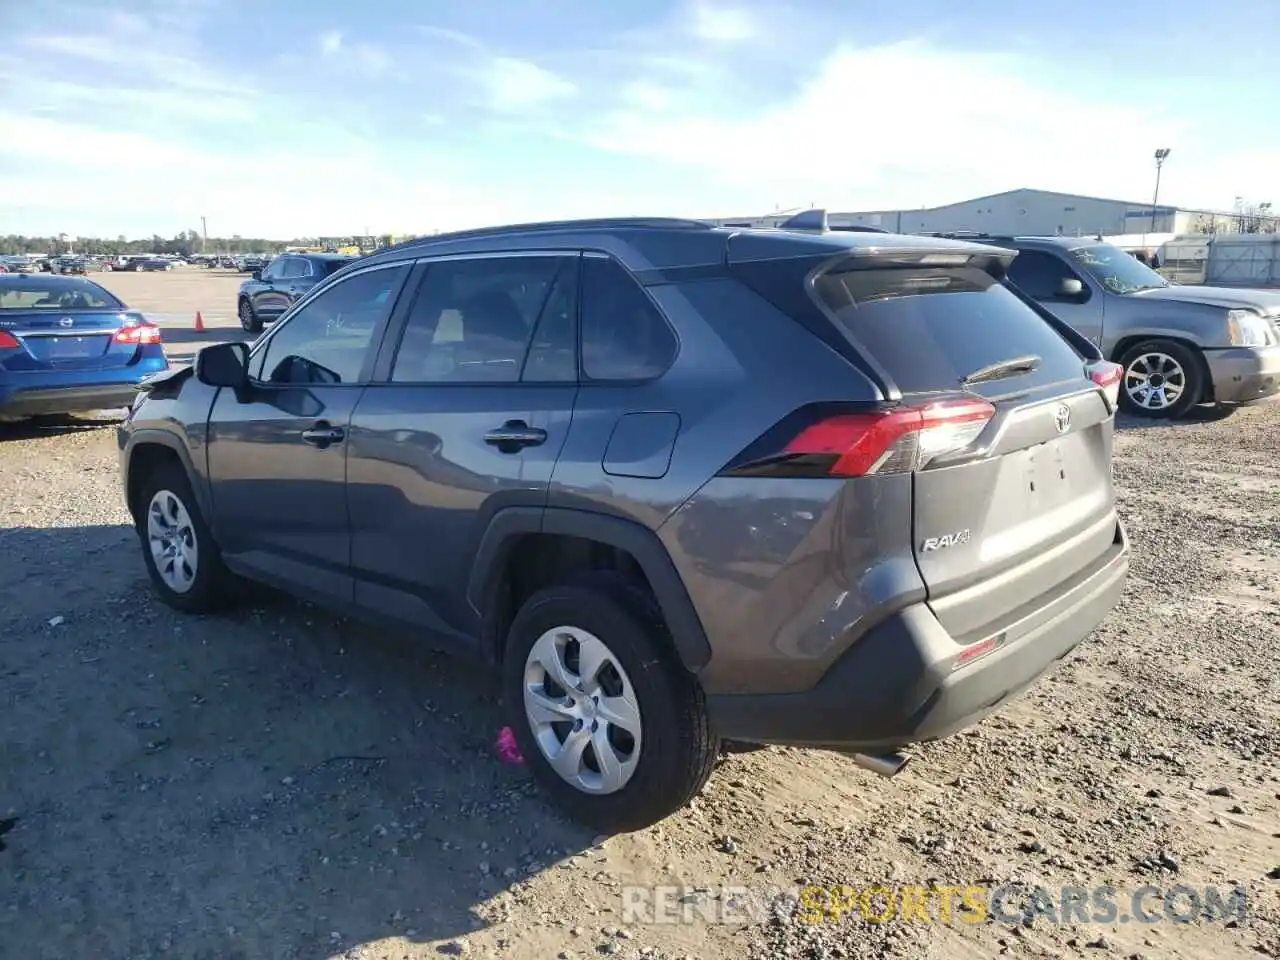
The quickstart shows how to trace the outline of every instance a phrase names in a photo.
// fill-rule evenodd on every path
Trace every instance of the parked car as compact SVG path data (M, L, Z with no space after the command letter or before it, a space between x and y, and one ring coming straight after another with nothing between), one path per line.
M245 331L256 333L262 330L265 323L275 321L294 303L325 278L358 258L352 256L325 254L286 254L274 259L263 270L255 270L251 279L241 284L237 299L237 314Z
M1120 248L1089 238L979 237L982 241L1019 251L1009 270L1009 280L1099 346L1103 354L1125 368L1121 405L1130 412L1149 417L1180 417L1202 402L1247 403L1280 393L1280 292L1173 284Z
M837 749L884 776L903 769L902 747L962 730L1024 689L1092 631L1119 599L1130 551L1115 509L1110 463L1120 370L1068 326L999 280L1014 254L991 246L859 232L724 229L697 222L641 219L528 225L432 237L384 250L326 276L255 342L206 346L192 367L152 379L119 431L123 486L155 591L175 609L202 614L232 600L235 575L270 583L351 614L407 626L417 638L497 664L516 741L540 783L577 818L603 829L638 829L680 808L703 787L723 739Z
M146 377L169 369L159 329L96 283L80 277L9 274L0 277L0 417L10 419L39 414L51 414L127 406L134 399L140 382Z
M6 256L0 258L0 267L5 268L5 272L14 273L33 273L38 271L38 266L36 262L27 257L21 256Z
M139 269L144 272L151 272L168 271L173 269L173 263L167 259L159 258L153 258L141 261Z

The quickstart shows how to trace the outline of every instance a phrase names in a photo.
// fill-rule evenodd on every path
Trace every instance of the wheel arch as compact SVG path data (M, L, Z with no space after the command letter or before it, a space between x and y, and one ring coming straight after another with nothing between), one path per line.
M208 518L212 516L206 487L198 480L189 452L179 438L162 430L152 429L140 429L130 437L124 456L124 480L126 504L132 518L137 522L140 508L138 501L147 477L164 462L176 462L184 469L202 515Z
M711 651L703 625L679 574L659 538L653 531L634 520L582 510L559 508L511 507L499 511L491 518L480 543L467 585L467 601L481 622L485 653L494 660L499 660L505 639L503 627L509 620L501 602L502 591L521 546L530 535L571 538L610 547L633 560L649 586L664 619L675 650L686 670L697 672L710 660Z
M1133 331L1128 331L1116 341L1108 358L1114 362L1119 362L1126 352L1136 345L1144 341L1161 340L1171 341L1192 350L1198 354L1202 354L1205 345L1187 331L1151 327Z

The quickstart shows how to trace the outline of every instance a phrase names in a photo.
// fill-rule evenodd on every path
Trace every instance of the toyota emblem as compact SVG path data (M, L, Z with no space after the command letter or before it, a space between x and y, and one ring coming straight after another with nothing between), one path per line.
M60 327L69 327L73 326L74 322L73 318L69 317L62 317L58 322Z
M1071 414L1070 408L1064 404L1060 404L1055 411L1054 417L1056 428L1059 433L1065 433L1070 426Z

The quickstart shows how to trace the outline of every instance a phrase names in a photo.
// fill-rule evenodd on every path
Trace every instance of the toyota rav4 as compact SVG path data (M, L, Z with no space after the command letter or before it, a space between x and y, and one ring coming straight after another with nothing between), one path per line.
M1083 640L1117 603L1127 573L1128 545L1114 506L1110 461L1120 372L1096 347L1003 280L1015 252L977 243L828 230L807 220L780 230L719 228L698 221L656 220L549 222L411 240L327 276L254 343L207 346L192 367L151 379L119 431L124 490L155 590L176 609L204 613L237 596L236 577L264 582L339 610L400 625L425 642L476 655L501 669L508 720L535 776L575 817L605 829L639 828L679 809L704 786L724 740L836 749L882 775L902 770L905 747L964 729L1024 689Z

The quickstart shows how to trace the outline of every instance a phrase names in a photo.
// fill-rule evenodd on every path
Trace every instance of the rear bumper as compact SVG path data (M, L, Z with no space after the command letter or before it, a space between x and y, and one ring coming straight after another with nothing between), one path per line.
M1280 392L1280 347L1262 348L1231 348L1204 352L1213 385L1214 400L1224 403L1244 403L1269 397Z
M717 734L728 739L867 752L894 750L911 743L942 738L969 726L1026 689L1088 636L1115 606L1121 596L1128 570L1130 547L1121 526L1109 551L1080 581L1041 608L1029 613L997 635L1009 638L994 651L957 670L955 657L966 648L956 644L923 602L900 611L859 639L814 688L801 692L781 694L712 695L706 699Z
M99 372L86 382L75 382L65 373L25 373L15 376L7 383L0 383L0 413L9 416L25 416L67 413L99 409L111 409L130 406L135 398L141 381L168 368L168 360L162 355L147 357L136 363L116 370Z
M6 395L0 401L0 413L18 416L64 413L100 409L114 409L131 405L137 393L137 384L128 387L118 386L102 386L25 390Z

